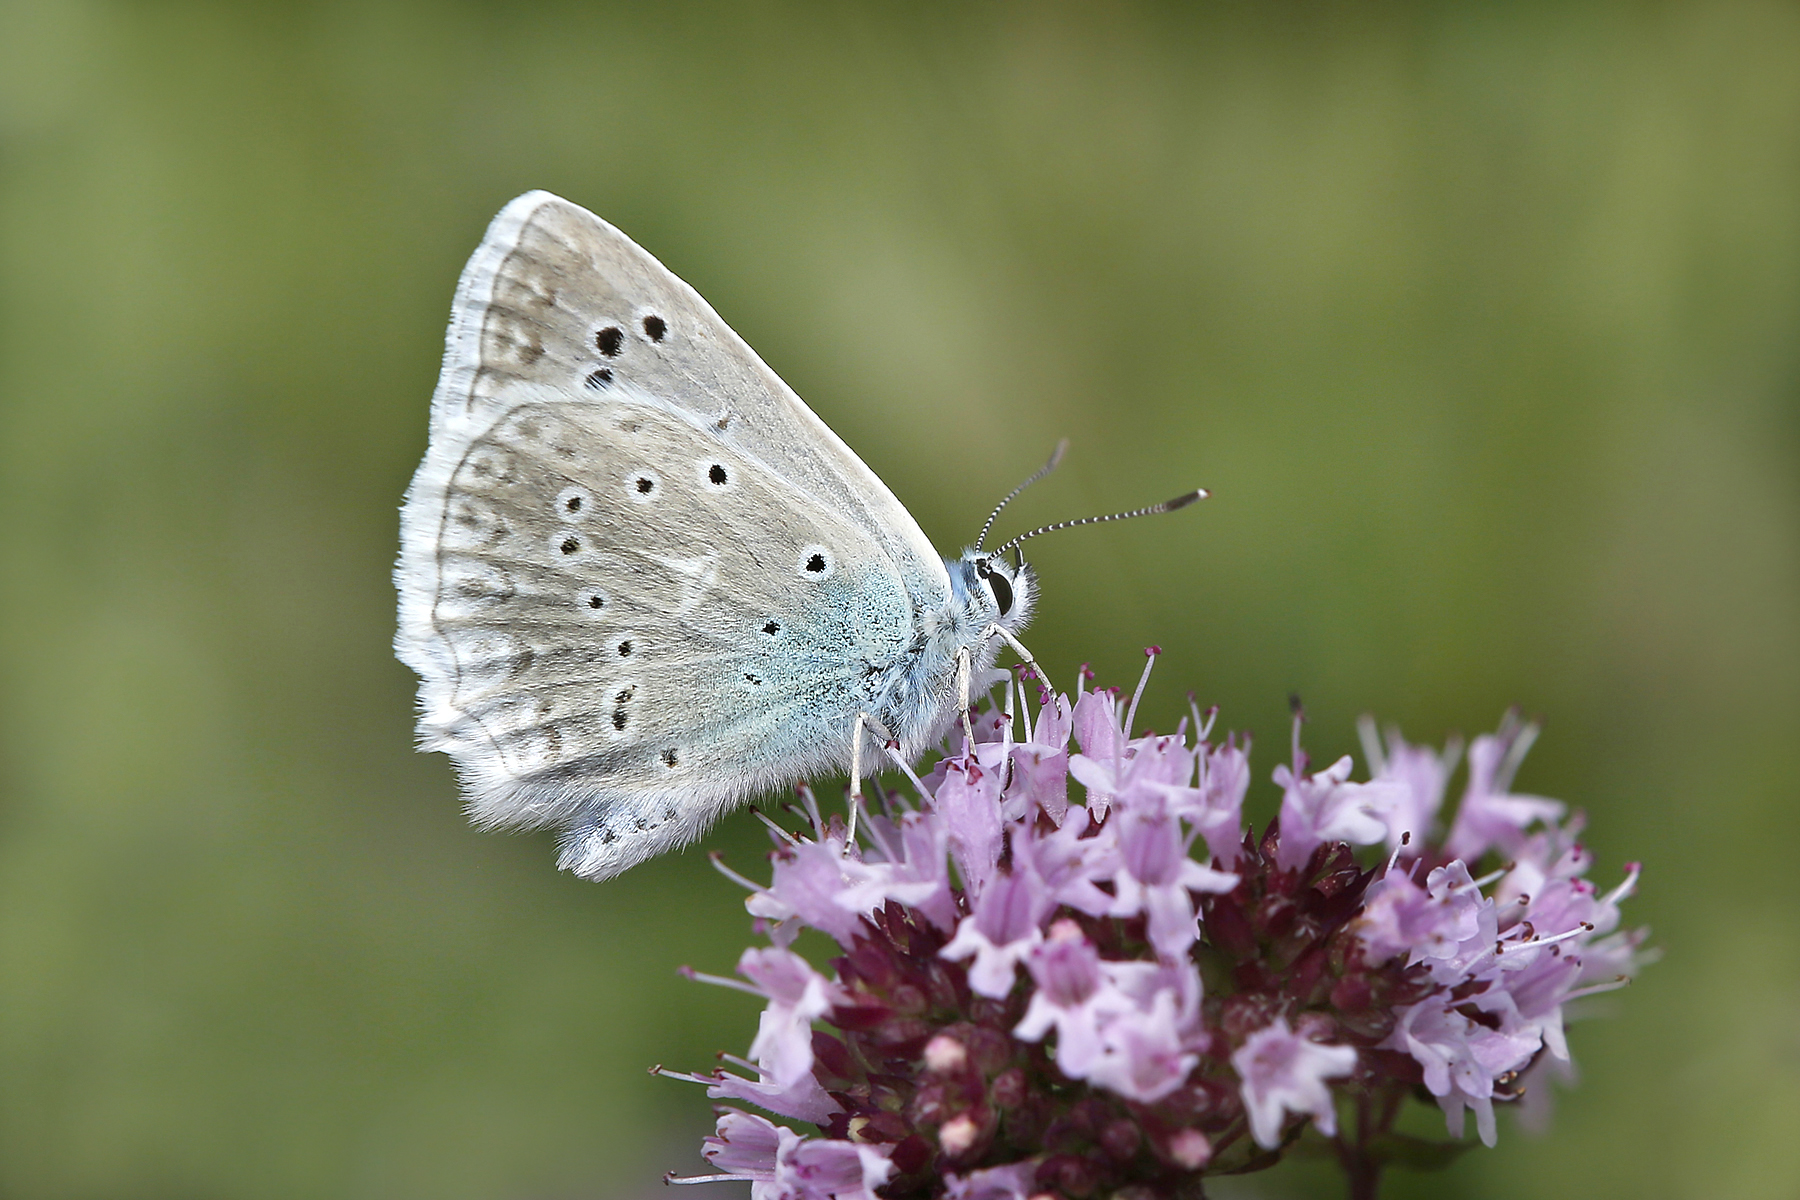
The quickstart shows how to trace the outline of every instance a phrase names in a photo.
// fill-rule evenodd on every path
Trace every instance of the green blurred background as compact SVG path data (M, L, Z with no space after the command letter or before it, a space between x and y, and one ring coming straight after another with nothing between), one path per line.
M596 886L554 872L549 836L496 837L464 827L446 760L411 752L412 677L390 657L397 501L420 454L453 281L493 212L523 189L552 188L615 221L694 285L894 488L942 548L967 542L990 504L1066 434L1075 448L1001 528L1146 502L1204 483L1217 498L1181 515L1038 542L1046 595L1029 642L1062 683L1081 659L1128 686L1150 641L1166 647L1145 715L1167 728L1190 687L1258 738L1256 814L1271 812L1290 691L1308 701L1315 758L1354 749L1354 717L1370 709L1422 740L1485 729L1516 702L1547 726L1520 785L1587 808L1602 881L1647 862L1635 916L1668 954L1572 1038L1584 1077L1540 1139L1511 1122L1445 1177L1395 1177L1395 1197L1782 1197L1800 1195L1800 803L1800 10L1790 3L1146 6L535 5L418 0L268 5L0 1L0 1196L37 1198L635 1197L694 1157L708 1114L699 1089L646 1076L651 1063L699 1069L753 1035L754 1002L677 979L678 964L727 971L748 935L738 893L692 851ZM1230 1195L1336 1195L1304 1167L1258 1178ZM764 842L741 815L708 841L753 872Z

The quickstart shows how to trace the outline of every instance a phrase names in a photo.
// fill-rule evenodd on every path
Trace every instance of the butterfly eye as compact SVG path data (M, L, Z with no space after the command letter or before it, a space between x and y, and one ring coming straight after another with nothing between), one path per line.
M977 569L986 583L996 603L999 615L1003 616L1009 613L1014 603L1014 593L1010 582L1001 574L994 571L984 563Z

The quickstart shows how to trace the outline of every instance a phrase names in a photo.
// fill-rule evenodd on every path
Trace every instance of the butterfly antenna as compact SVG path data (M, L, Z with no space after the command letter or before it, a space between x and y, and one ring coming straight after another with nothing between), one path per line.
M1058 466L1069 445L1068 439L1064 438L1059 441L1048 461L1038 470L1016 487L999 502L982 527L974 548L979 551L987 534L1001 512L1008 504L1028 487L1044 477Z
M997 557L1027 540L1046 533L1079 526L1129 519L1177 510L1211 495L1206 489L1197 489L1161 503L1126 512L1069 520L1050 524L1017 536L991 552L991 557Z

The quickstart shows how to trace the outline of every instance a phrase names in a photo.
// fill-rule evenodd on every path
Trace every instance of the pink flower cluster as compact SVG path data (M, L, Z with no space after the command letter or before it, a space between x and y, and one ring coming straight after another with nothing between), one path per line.
M774 826L773 882L749 887L747 906L773 944L744 952L737 980L698 977L753 991L767 1001L743 1073L688 1075L711 1095L817 1128L808 1133L729 1107L703 1151L719 1173L687 1180L750 1179L754 1200L864 1200L946 1196L956 1200L1190 1192L1196 1176L1269 1166L1310 1127L1334 1149L1363 1196L1395 1153L1394 1118L1420 1084L1438 1101L1455 1136L1472 1109L1482 1141L1495 1141L1494 1102L1519 1096L1522 1074L1539 1062L1566 1062L1565 1004L1628 979L1644 933L1616 931L1637 869L1604 895L1583 877L1591 862L1561 804L1508 790L1534 729L1513 720L1469 746L1467 787L1445 837L1433 840L1458 750L1437 753L1364 730L1373 777L1354 783L1349 757L1309 773L1296 719L1293 761L1273 774L1283 791L1279 818L1258 838L1240 815L1251 776L1248 740L1210 741L1211 713L1171 734L1135 736L1116 691L1078 689L1075 697L1043 695L1036 713L981 712L973 746L960 744L915 785L917 805L884 796L856 844L803 793L810 837ZM829 934L841 951L827 976L791 949L803 926ZM1373 866L1358 865L1353 846L1383 847Z

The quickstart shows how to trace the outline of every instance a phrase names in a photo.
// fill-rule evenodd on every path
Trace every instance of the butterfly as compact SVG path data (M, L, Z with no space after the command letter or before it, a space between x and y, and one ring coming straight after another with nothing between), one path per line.
M457 766L470 818L482 827L560 827L559 866L598 881L697 838L723 813L760 794L860 763L881 747L912 761L941 739L990 670L1002 642L1015 646L1036 600L1037 577L1012 543L942 558L891 491L691 288L604 219L548 192L521 195L497 214L459 279L432 409L428 448L402 504L397 656L417 672L420 748L447 752ZM1142 512L1179 507L1198 492Z

